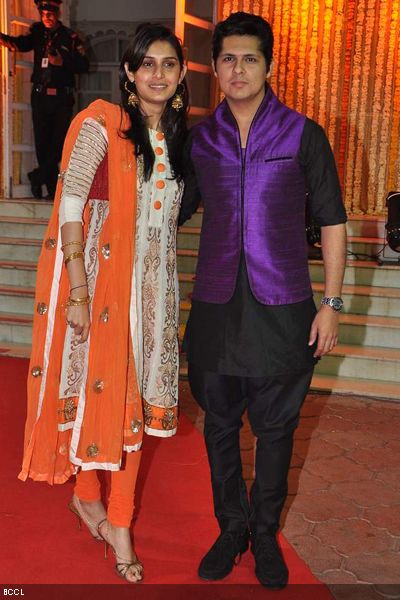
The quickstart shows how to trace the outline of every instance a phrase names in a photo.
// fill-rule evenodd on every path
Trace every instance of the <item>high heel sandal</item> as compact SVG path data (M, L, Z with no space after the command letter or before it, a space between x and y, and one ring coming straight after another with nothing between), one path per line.
M82 528L82 521L84 522L95 541L103 541L104 538L99 534L98 529L98 525L93 523L84 515L80 501L78 497L74 496L72 500L69 502L68 507L71 512L75 514L78 520L78 527L80 531Z
M136 583L140 582L143 578L143 565L138 559L135 553L133 553L135 558L131 561L125 561L118 556L115 549L113 545L109 542L101 531L101 526L105 523L107 523L107 531L109 528L109 523L106 517L99 523L97 527L97 531L99 535L104 542L104 558L106 559L108 555L108 549L110 546L112 550L117 561L115 565L115 569L118 576L124 579L129 583ZM139 567L139 578L134 581L130 580L127 576L132 566L136 566Z

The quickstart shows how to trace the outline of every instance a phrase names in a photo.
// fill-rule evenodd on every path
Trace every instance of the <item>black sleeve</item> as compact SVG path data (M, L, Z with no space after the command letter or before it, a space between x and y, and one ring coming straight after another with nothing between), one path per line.
M68 47L61 45L57 48L63 59L63 66L74 74L78 74L86 72L89 67L89 61L86 55L83 43L75 32L70 31L71 42Z
M305 172L308 195L309 208L312 219L320 226L336 225L348 221L343 203L341 190L334 157L327 137L322 127L314 121L306 119L301 141L299 160Z
M5 34L1 34L1 39L5 46L11 50L15 51L24 52L28 52L34 49L34 36L31 28L31 32L25 35L15 36L10 36Z
M196 211L201 201L201 196L197 180L194 166L191 157L192 137L192 133L189 132L183 151L184 183L184 189L178 223L178 227L184 224Z

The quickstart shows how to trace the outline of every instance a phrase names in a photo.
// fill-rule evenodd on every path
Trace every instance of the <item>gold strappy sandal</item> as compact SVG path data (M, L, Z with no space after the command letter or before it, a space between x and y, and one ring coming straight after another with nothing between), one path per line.
M92 522L85 516L79 499L77 496L73 496L73 499L69 502L68 507L71 512L77 516L78 522L78 527L81 531L82 527L82 521L84 522L93 538L97 541L103 541L103 537L99 534L98 529L98 525Z
M101 527L106 521L108 529L109 523L106 517L98 524L97 529L99 535L104 542L105 546L105 552L104 557L107 558L108 554L108 549L110 546L117 560L115 565L115 569L118 576L124 579L129 583L137 583L143 580L143 565L138 559L134 552L134 559L126 561L118 556L113 545L109 542L101 531ZM132 566L138 567L138 578L134 581L128 578L127 576Z

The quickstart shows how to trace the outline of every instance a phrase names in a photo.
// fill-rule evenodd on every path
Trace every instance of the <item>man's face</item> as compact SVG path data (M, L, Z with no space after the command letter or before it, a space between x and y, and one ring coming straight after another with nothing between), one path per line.
M58 12L46 10L40 10L41 20L43 24L46 28L51 29L55 27L58 21Z
M260 45L259 40L256 36L246 35L241 36L237 35L233 35L223 39L223 43L221 51L214 66L215 71L218 77L220 86L222 91L228 100L237 101L250 101L258 96L263 97L266 77L268 74L264 55L259 48Z

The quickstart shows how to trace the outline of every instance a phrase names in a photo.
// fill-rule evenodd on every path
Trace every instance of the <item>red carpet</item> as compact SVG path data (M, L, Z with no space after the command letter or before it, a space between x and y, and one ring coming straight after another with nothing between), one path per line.
M0 362L0 425L3 453L1 480L0 516L1 520L0 581L12 584L91 583L125 583L114 574L112 552L106 562L103 557L103 546L91 539L86 529L79 531L74 518L66 508L72 493L72 483L52 487L44 483L20 482L16 477L20 467L23 430L25 415L25 383L28 364L26 360L2 358ZM136 549L145 566L145 584L204 584L196 576L197 563L216 536L217 528L212 513L212 502L207 461L202 437L186 418L182 417L178 436L164 440L146 436L138 490L135 531ZM318 582L283 537L281 541L291 574L290 584L317 584ZM257 584L252 556L249 551L243 558L241 563L223 583L230 584ZM327 599L331 597L325 587L312 585L314 592L309 598ZM279 599L289 598L286 592L279 592Z

